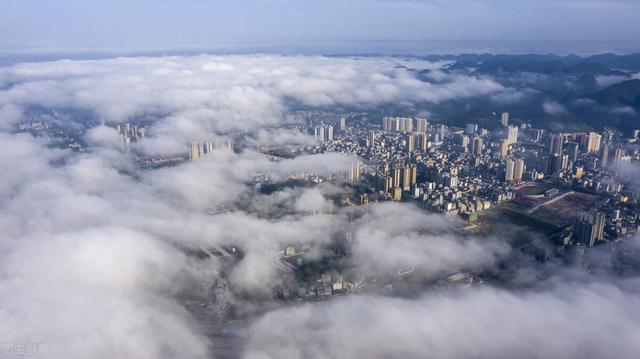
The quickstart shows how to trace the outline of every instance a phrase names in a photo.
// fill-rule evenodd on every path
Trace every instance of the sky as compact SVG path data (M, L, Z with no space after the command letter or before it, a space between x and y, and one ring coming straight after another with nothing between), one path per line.
M240 52L244 51L337 53L352 52L389 52L404 53L486 51L509 52L601 52L605 51L626 52L640 51L640 23L636 21L640 14L640 2L631 0L523 0L517 1L495 0L355 0L351 1L247 0L184 0L143 0L135 1L113 0L61 0L57 1L19 0L3 0L0 15L0 52L80 52L101 51L124 52L176 50L211 50L223 52Z

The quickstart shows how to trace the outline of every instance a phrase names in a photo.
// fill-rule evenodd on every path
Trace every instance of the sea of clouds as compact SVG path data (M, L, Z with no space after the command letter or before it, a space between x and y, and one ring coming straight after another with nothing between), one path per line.
M268 298L279 273L272 254L290 243L307 243L321 249L349 220L348 212L338 209L314 215L329 205L325 196L344 190L329 184L251 197L256 208L215 216L206 215L206 209L243 200L250 193L247 183L256 172L280 178L304 171L327 176L347 170L354 159L344 154L306 155L273 163L255 149L258 144L310 143L308 134L279 129L291 104L311 108L342 106L365 109L394 102L409 107L417 103L480 96L507 96L515 91L487 78L442 71L443 63L383 57L349 58L258 55L254 56L144 57L26 63L0 69L0 298L0 342L11 344L47 343L50 358L217 358L216 345L199 328L178 299L184 293L198 293L220 265L213 259L200 262L182 250L232 242L245 254L228 275L232 289L257 298ZM640 297L635 279L624 280L559 274L532 289L483 288L464 292L425 292L410 299L371 295L355 296L317 305L286 306L258 317L248 330L244 356L251 358L350 358L359 357L510 358L573 358L596 357L624 358L640 352ZM502 236L481 239L460 235L458 221L425 212L410 204L371 204L369 220L355 221L354 266L364 273L381 274L404 265L437 275L468 269L490 267L512 250ZM206 158L156 170L138 170L112 126L135 117L153 118L145 138L132 146L139 155L171 155L185 150L188 142L242 133L252 139L243 151L218 150ZM16 132L16 125L33 108L88 111L106 125L90 128L85 134L86 152L53 148L48 139ZM257 210L265 206L284 206L294 214L267 220ZM438 82L420 80L415 71L429 70ZM65 120L83 124L81 116Z

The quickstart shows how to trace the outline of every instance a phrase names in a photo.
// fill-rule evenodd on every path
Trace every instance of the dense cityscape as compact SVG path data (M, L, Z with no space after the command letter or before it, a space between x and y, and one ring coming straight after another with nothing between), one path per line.
M263 146L258 149L272 162L307 154L342 153L352 157L348 171L323 176L310 171L296 172L286 177L275 177L256 172L248 183L256 193L294 186L316 186L325 182L349 187L350 191L329 197L330 202L323 208L313 210L316 215L348 208L351 221L368 218L368 205L383 201L412 203L425 211L459 217L461 231L470 235L487 232L504 220L540 233L548 245L536 258L542 262L558 258L568 267L590 272L589 251L595 246L622 246L625 240L632 240L638 229L638 194L624 168L640 159L639 130L623 133L614 129L606 129L602 132L552 132L532 127L530 123L511 119L510 113L493 114L496 124L491 131L471 122L464 127L447 126L443 123L431 123L427 118L390 116L360 112L335 112L307 110L289 113L287 128L307 134L313 142L303 145ZM319 261L306 255L311 249L311 244L292 244L274 253L274 262L281 272L280 279L272 289L274 299L315 301L366 290L401 293L407 281L420 277L424 285L456 287L482 284L482 273L457 272L426 276L411 265L398 264L396 271L377 277L353 270L348 263L353 240L353 223L333 237L332 250ZM147 170L205 158L217 151L242 151L247 142L247 134L235 133L223 139L185 143L185 152L159 158L131 155L137 166ZM217 319L228 318L231 306L229 285L222 270L217 274L207 299L189 299L185 302L188 308L203 316ZM126 122L116 126L123 152L129 153L131 144L143 140L146 128ZM234 260L244 250L233 243L202 249L199 255L218 259L231 258L226 265L233 266ZM20 124L19 129L44 134L50 127L49 118L38 113L32 120ZM225 203L205 211L210 215L222 215L238 210L250 210L237 203ZM83 146L58 130L59 144L83 152ZM278 208L261 208L261 215L274 220L288 213ZM516 244L529 251L536 251L525 238ZM628 249L621 247L620 256L629 255Z

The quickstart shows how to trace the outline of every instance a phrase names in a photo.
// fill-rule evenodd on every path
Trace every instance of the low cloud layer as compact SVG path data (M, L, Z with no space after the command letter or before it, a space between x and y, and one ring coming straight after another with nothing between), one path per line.
M640 317L634 308L640 304L636 287L631 293L609 284L564 284L539 291L513 292L489 288L450 293L432 293L416 300L369 297L356 297L330 303L279 310L268 314L253 327L247 358L351 358L355 357L386 358L392 357L415 358L431 357L440 358L586 358L632 358L640 349L636 338L639 334Z
M188 57L127 58L23 64L0 69L0 226L4 230L0 246L0 319L0 339L6 343L47 343L52 358L159 358L220 356L215 342L204 333L184 306L185 293L201 295L224 264L214 259L198 259L189 253L214 246L233 245L243 254L224 272L232 290L260 300L271 299L280 271L273 254L290 244L311 245L310 260L322 258L333 238L342 238L351 230L354 240L350 269L380 276L409 267L431 279L457 271L493 268L511 249L500 236L473 237L460 233L458 221L426 213L415 206L395 204L370 204L367 215L352 219L350 209L341 208L329 198L350 191L337 183L298 188L281 187L267 194L256 191L248 184L256 174L280 181L301 173L332 177L349 169L355 158L344 154L317 154L273 161L258 151L261 146L308 145L311 137L295 129L273 128L286 122L285 113L292 106L351 106L364 109L394 102L408 106L483 95L508 96L513 91L489 78L440 71L444 63L388 58L341 58L290 56L202 56ZM561 285L521 292L489 288L461 293L419 293L415 299L396 299L370 294L321 305L290 307L267 313L249 331L247 356L272 358L390 356L489 357L511 357L538 349L542 356L578 357L586 353L604 354L604 347L596 346L598 333L613 333L619 327L626 334L599 338L627 353L638 349L632 340L639 321L631 308L637 306L637 291L616 286L586 283L563 289ZM145 121L148 132L143 140L131 145L133 153L145 155L173 154L185 151L187 142L225 138L231 134L243 136L247 147L237 151L221 149L202 159L151 170L137 169L131 153L124 151L114 124L133 119ZM56 114L56 123L82 129L85 152L55 148L49 139L16 132L16 125L31 111L42 109ZM434 71L433 82L422 81L408 68ZM210 216L206 211L228 205L237 209L229 213ZM543 348L539 349L549 332L560 333ZM282 209L283 216L268 216L273 209ZM554 340L567 337L566 347ZM87 122L95 126L84 132Z
M565 115L569 112L568 111L563 105L555 101L548 101L544 103L543 104L543 110L546 114L554 116L560 116Z
M471 239L462 237L455 229L460 223L437 214L427 215L422 211L409 205L401 205L393 203L371 207L371 214L362 220L356 233L356 241L353 252L354 260L364 273L379 275L386 273L394 273L407 268L412 268L427 276L435 276L495 263L499 256L508 253L511 248L503 241L497 241L493 238Z
M508 90L490 79L458 75L445 75L439 85L421 81L403 66L419 69L436 69L444 64L423 61L386 58L338 58L291 56L214 56L202 55L193 57L124 58L89 61L60 61L48 63L21 64L0 69L0 107L8 120L18 118L14 114L31 105L59 108L77 108L95 112L100 120L110 123L122 122L133 116L159 116L165 118L152 129L151 134L163 137L202 138L221 131L240 130L253 130L264 126L278 124L287 101L291 100L307 106L329 106L333 105L366 106L388 103L437 102L449 99L497 93Z

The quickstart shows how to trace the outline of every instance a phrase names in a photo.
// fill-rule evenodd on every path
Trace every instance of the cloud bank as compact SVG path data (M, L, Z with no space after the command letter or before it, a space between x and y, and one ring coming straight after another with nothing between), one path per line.
M20 110L30 106L84 109L95 113L99 120L109 123L118 123L135 116L162 117L162 121L152 128L150 135L162 138L163 142L173 143L171 139L194 139L205 138L215 133L239 130L253 130L279 123L287 102L291 101L308 106L369 106L387 103L438 102L449 99L505 92L506 88L490 79L471 76L449 75L439 84L420 81L402 65L420 69L436 69L444 64L423 61L386 58L337 58L294 56L214 56L202 55L193 57L122 58L90 61L59 61L48 63L28 63L0 69L0 108L8 121L17 119Z
M247 358L351 358L356 357L387 358L391 357L422 358L426 356L438 358L542 358L546 357L567 358L627 358L634 355L640 348L636 340L640 318L633 308L639 305L637 291L632 295L608 284L564 285L540 292L532 291L516 293L488 288L453 294L432 294L413 300L372 297L357 297L316 306L304 306L276 311L268 314L253 326Z
M369 205L370 214L350 221L350 211L337 207L330 197L350 191L336 183L303 188L279 188L270 193L255 191L249 183L257 174L278 181L303 173L330 177L349 169L354 158L345 154L319 154L272 161L259 152L259 146L311 143L309 137L298 130L277 128L287 121L285 114L291 107L326 107L337 106L365 109L393 102L407 106L484 95L507 95L511 90L486 77L439 72L435 82L421 81L410 69L438 71L445 64L398 58L341 58L290 56L200 56L188 57L150 57L20 64L0 69L0 229L0 294L0 338L7 343L47 343L51 358L121 357L158 358L221 356L215 340L207 336L186 307L185 298L211 295L211 283L223 273L233 293L246 296L248 307L270 301L281 271L273 255L289 244L313 246L309 258L314 261L330 251L329 244L348 229L355 233L351 269L380 277L408 266L430 278L456 271L491 268L512 250L499 236L476 238L460 234L457 221L426 213L411 205ZM603 354L604 347L595 347L596 328L613 333L613 322L627 334L603 339L627 352L638 348L632 339L639 322L631 309L637 305L636 291L612 285L587 285L561 290L554 287L535 292L513 292L489 288L467 293L423 293L411 300L371 294L317 306L290 307L264 314L250 329L246 357L300 357L423 356L428 352L440 357L508 357L540 347L550 327L570 340L566 348L551 339L541 356L578 357L586 352ZM131 148L139 155L163 155L186 151L186 142L241 136L247 147L233 151L222 149L203 159L152 170L137 169L130 153L123 150L113 125L134 119L144 121L149 134ZM52 112L57 124L81 129L84 153L54 147L49 139L16 132L16 124L36 111ZM203 248L232 245L242 252L232 266L214 258L200 259L190 254ZM233 212L212 216L206 212L224 205L237 207ZM503 334L497 339L487 334L492 328ZM463 333L459 345L452 341L457 333ZM282 216L268 216L279 209Z

